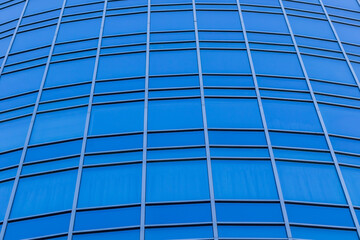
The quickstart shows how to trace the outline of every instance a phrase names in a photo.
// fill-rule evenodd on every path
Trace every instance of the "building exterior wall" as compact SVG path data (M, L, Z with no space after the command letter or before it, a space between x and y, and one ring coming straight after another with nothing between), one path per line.
M12 240L19 239L129 240L196 239L305 239L348 240L359 239L360 192L360 7L358 0L108 0L1 0L0 9L0 239Z

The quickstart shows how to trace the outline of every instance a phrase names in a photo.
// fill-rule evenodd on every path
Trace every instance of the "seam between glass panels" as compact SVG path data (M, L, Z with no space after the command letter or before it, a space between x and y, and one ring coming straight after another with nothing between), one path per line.
M142 166L141 197L140 230L140 240L145 240L145 221L146 199L146 182L147 152L147 148L148 116L148 103L149 81L149 62L150 40L150 34L151 4L151 0L148 0L147 13L147 29L146 50L145 83L144 109L143 142L143 153Z
M198 64L199 78L200 92L203 123L205 143L206 155L207 169L210 199L211 210L212 216L212 220L213 234L214 240L218 240L218 233L217 222L215 202L214 190L212 172L210 149L208 130L206 112L205 101L203 81L202 75L202 71L200 51L198 31L197 21L196 8L195 0L192 0L193 12L194 22L194 26L196 45L197 60Z
M243 32L246 48L247 54L249 59L249 63L251 70L253 80L257 97L257 100L264 130L265 135L268 149L270 156L272 168L275 180L278 195L282 212L282 215L284 220L286 232L289 239L292 239L292 235L290 227L287 213L286 209L280 181L276 164L275 160L272 146L266 120L264 110L262 104L260 93L257 81L256 74L253 63L251 53L247 36L246 29L243 19L242 12L239 0L236 0L238 8L238 11Z
M62 17L66 2L66 0L64 0L62 6L59 16L51 46L44 71L38 93L36 101L29 126L27 134L18 167L11 194L9 200L8 205L3 222L2 228L0 236L0 239L4 239L7 225L15 197L16 192L19 182L19 180L26 153L29 143L36 116L36 114L39 104L43 88L44 88L45 81L49 67L51 58L54 48ZM15 30L14 35L8 50L7 55L9 54L12 45L17 31L20 25L20 23L25 12L29 0L27 0L17 26ZM4 57L3 67L4 67L6 59ZM0 70L2 72L3 68Z
M94 93L96 79L99 60L101 47L102 38L104 26L106 12L107 4L107 0L104 0L104 4L102 18L99 35L97 50L93 73L92 82L90 93L88 106L84 131L81 153L79 161L78 173L77 176L72 208L71 213L69 228L67 240L71 240L72 238L75 220L76 210L79 196L82 173L84 158L85 153L89 127Z
M315 108L322 128L324 133L325 138L329 148L333 161L343 192L351 214L353 221L357 231L357 234L360 238L360 230L359 223L357 219L355 211L349 194L338 162L335 153L325 124L318 105L315 95L304 64L296 41L289 21L287 16L286 11L283 5L282 0L279 0L280 5L284 14L285 20L289 30L293 43L297 53L298 58L310 92L313 102Z

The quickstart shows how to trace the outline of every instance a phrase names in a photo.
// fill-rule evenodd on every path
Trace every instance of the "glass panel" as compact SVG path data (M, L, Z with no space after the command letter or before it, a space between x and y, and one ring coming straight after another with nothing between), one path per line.
M24 118L20 118L0 123L0 138L3 139L0 143L0 151L3 151L20 147L22 147L25 142L25 140L27 133L31 117L22 117ZM6 141L3 140L6 139Z

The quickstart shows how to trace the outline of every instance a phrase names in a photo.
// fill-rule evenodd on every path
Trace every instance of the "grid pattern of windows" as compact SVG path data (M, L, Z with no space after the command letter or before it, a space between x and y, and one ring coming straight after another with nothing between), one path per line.
M138 240L197 239L209 240L234 239L277 239L354 240L360 237L360 82L360 2L355 0L52 0L0 0L0 239L99 240L115 239Z

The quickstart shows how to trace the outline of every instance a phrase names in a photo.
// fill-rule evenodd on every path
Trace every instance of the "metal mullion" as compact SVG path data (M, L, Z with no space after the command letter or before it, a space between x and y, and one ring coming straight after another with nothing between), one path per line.
M39 90L34 108L29 126L26 137L21 157L19 163L17 173L14 182L11 194L9 200L7 209L5 215L0 235L0 239L4 239L6 229L15 198L15 194L18 186L21 172L22 168L24 162L27 149L29 145L30 139L36 116L36 114L39 104L42 92L49 67L51 58L58 32L60 24L66 1L64 0L59 16L51 46L46 64L39 89ZM28 2L28 0L25 3L23 11L19 19L18 25L14 31L14 34L11 41L7 52L5 58L4 56L4 61L0 70L0 76L2 72L6 61L15 38L18 29L21 21L25 12Z
M196 44L197 59L198 65L199 77L200 93L202 113L204 133L205 143L206 156L207 168L209 188L210 201L212 217L212 223L214 240L219 240L218 233L216 211L214 191L212 171L211 161L210 148L208 131L206 111L205 103L205 99L202 68L201 62L200 49L198 30L197 22L196 7L195 0L192 0L193 11L194 23L195 36Z
M69 228L67 240L71 240L72 238L75 221L75 217L78 200L79 196L83 165L86 146L90 121L90 119L94 94L95 85L97 72L100 55L101 45L104 26L106 10L107 6L107 0L104 0L104 4L102 18L99 35L98 42L97 51L95 61L93 74L88 106L85 125L82 145L80 158L79 163L75 189L73 203L71 213Z
M322 1L323 0L319 0L319 4L320 3L326 17L328 22L329 25L330 23L330 26L333 32L341 50L346 61L354 78L357 85L360 91L360 83L350 61L344 48L340 39L332 22ZM358 228L359 236L360 234L360 228ZM359 0L358 1L359 5L360 4Z
M148 99L149 91L149 71L150 49L150 32L151 10L151 0L148 0L147 5L147 21L146 54L145 77L145 85L144 108L143 143L143 150L142 148L143 153L142 166L141 193L140 226L140 240L145 240L145 230L146 196L146 184L147 162L147 144L148 122L148 105L149 97Z
M284 14L285 20L289 30L295 48L297 53L298 58L310 92L316 112L324 134L330 153L332 157L334 166L338 176L345 198L348 206L355 226L357 231L357 234L360 238L360 228L354 208L348 191L336 156L325 124L317 101L310 81L304 64L294 35L284 7L282 1L283 0L279 0L280 5ZM323 8L324 12L325 12L324 6L320 0L319 0ZM332 25L329 18L328 17L328 22ZM341 46L340 40L339 45ZM333 33L337 36L335 32Z
M292 239L292 235L286 209L282 190L275 159L274 155L271 141L267 124L263 107L259 88L258 84L255 70L252 59L249 43L247 36L246 30L242 14L242 12L239 0L235 0L237 1L238 10L241 24L243 31L244 38L248 57L254 84L257 97L257 100L261 117L268 148L271 163L278 195L282 212L282 214L288 239Z

